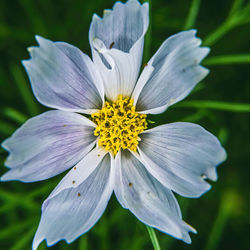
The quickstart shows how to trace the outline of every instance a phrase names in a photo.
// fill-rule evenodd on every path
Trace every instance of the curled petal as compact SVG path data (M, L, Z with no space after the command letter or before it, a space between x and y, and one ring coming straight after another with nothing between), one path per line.
M139 72L141 65L144 41L144 36L148 27L148 4L144 3L142 6L137 0L130 0L124 4L118 2L114 5L113 10L106 10L102 19L96 15L94 15L90 28L89 39L92 50L93 59L95 64L101 73L104 83L106 97L110 100L115 101L118 95L130 96L134 88Z

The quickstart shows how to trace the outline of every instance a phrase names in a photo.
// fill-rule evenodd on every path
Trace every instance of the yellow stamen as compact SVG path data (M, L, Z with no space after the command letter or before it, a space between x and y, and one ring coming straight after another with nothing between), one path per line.
M119 95L117 100L113 103L106 101L104 107L99 111L91 115L92 119L97 125L97 126L94 132L94 135L99 137L98 145L105 148L105 150L109 151L116 155L120 149L129 149L133 151L136 151L138 143L140 139L138 135L142 132L147 128L146 115L135 112L135 106L133 106L133 100L127 97L123 97L122 95Z

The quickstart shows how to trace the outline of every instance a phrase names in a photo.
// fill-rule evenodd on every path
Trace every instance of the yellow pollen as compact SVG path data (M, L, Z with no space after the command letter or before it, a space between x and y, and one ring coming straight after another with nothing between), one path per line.
M117 100L113 103L106 101L103 108L97 112L91 115L92 119L97 125L97 126L94 132L94 135L99 137L98 145L105 148L105 150L109 151L116 155L120 149L129 149L133 151L136 151L138 143L140 139L138 135L146 129L147 127L146 115L135 112L135 106L133 106L133 100L127 97L123 97L122 95L119 95Z

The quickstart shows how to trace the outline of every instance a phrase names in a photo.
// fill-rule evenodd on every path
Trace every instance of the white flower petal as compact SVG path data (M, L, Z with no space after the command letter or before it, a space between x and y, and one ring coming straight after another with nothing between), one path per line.
M55 42L55 45L65 53L71 60L76 65L81 69L83 70L86 68L87 73L86 76L88 75L90 79L95 86L98 91L103 102L104 98L104 87L102 79L100 74L98 70L96 70L95 66L89 57L76 47L64 42ZM88 95L87 97L84 98L88 98Z
M104 83L106 97L110 100L115 101L118 95L130 96L134 88L140 69L142 59L144 40L144 36L147 30L149 21L148 12L148 3L141 4L135 0L130 0L124 4L118 2L114 5L113 10L105 11L102 19L96 15L94 15L90 28L89 39L92 50L93 60L101 73Z
M50 195L47 200L51 199L57 195L65 189L71 188L75 188L83 182L96 168L101 162L103 158L107 153L103 148L97 147L99 148L95 148L88 153L83 159L74 166L74 168L69 171L66 175L60 182ZM44 202L43 206L45 206L46 202Z
M167 39L152 58L142 72L132 96L136 105L138 112L156 114L162 112L171 105L181 100L187 96L199 81L200 81L208 74L208 70L199 65L202 60L208 53L209 49L205 47L200 48L201 40L195 37L196 30L187 31L181 32Z
M226 159L226 153L217 138L200 126L195 124L179 122L159 126L144 132L140 135L141 139L139 147L139 151L145 166L152 175L165 186L183 196L188 197L198 197L211 188L210 185L204 180L206 179L217 180L216 166Z
M89 41L92 46L93 39L96 38L102 40L107 48L111 47L128 53L133 46L145 33L147 29L149 21L148 10L148 3L144 3L142 6L137 0L130 0L125 3L116 2L112 10L104 10L103 19L94 14L89 33Z
M47 240L47 244L50 246L63 239L70 243L78 237L89 230L99 220L105 209L113 191L113 174L111 170L109 153L106 155L94 170L94 171L87 176L85 173L85 167L90 167L87 165L82 165L81 168L82 174L85 176L83 182L75 187L68 187L62 190L56 195L50 196L44 203L42 209L42 214L40 223L33 241L33 250L36 250L40 243L45 239ZM58 185L63 185L63 182Z
M96 125L88 119L81 115L69 112L57 110L59 111L49 111L30 119L21 126L11 137L4 141L2 146L11 153L4 164L11 169L1 177L1 181L18 180L25 182L31 182L46 179L54 176L66 170L74 165L86 155L93 147L96 142L96 138L93 134Z
M196 231L182 220L179 206L172 192L157 181L145 168L139 160L128 151L124 151L118 154L115 160L115 193L122 206L129 209L136 217L144 223L161 231L189 243L192 242L188 233L190 231L195 233Z
M23 64L28 74L35 96L40 102L46 106L67 111L72 111L86 113L90 113L102 107L104 93L102 79L90 58L74 46L61 42L55 43L39 36L35 36L40 46L28 48L32 59L22 61Z

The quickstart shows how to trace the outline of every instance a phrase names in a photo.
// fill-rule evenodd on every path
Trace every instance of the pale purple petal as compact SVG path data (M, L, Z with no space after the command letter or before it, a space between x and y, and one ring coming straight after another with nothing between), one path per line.
M75 188L83 182L84 182L86 178L90 175L101 162L103 158L107 153L107 151L100 147L95 147L97 148L92 149L85 157L76 164L72 170L67 173L67 174L60 182L50 195L47 200L51 199L64 190L70 188ZM42 205L45 206L46 202Z
M128 151L123 151L121 154L117 155L115 162L115 193L122 206L129 209L136 217L144 223L161 231L179 239L181 239L187 243L192 242L188 233L190 231L195 233L196 231L181 219L181 212L178 204L172 192L155 179L146 169L140 161Z
M139 152L146 168L155 178L168 188L185 197L198 197L208 190L210 189L210 184L205 181L205 179L216 180L217 178L216 167L226 159L226 153L217 138L200 126L195 124L179 122L159 126L144 132L140 135L141 139L139 147Z
M148 10L148 3L141 4L135 0L130 0L126 3L117 2L114 6L112 10L108 10L104 11L104 16L101 18L94 14L90 28L89 35L89 39L92 50L93 59L95 64L101 73L104 82L105 90L105 94L108 99L113 101L116 100L118 95L130 96L134 88L140 69L142 59L144 40L144 36L147 30L149 21Z
M86 113L90 113L102 107L104 95L103 85L102 80L91 59L74 46L60 42L55 43L39 36L35 36L40 46L28 48L32 59L22 61L23 64L28 74L35 96L40 102L46 106L67 111L72 111Z
M30 119L21 126L11 137L4 141L2 146L10 152L9 156L4 164L11 169L1 177L1 181L18 180L25 182L31 182L46 179L54 176L68 169L74 165L80 160L94 147L96 139L94 135L95 124L83 116L79 114L63 111L49 111Z
M63 189L56 195L50 196L44 203L42 209L42 214L40 223L33 241L33 250L36 250L41 242L46 239L49 246L54 244L60 240L66 240L69 244L82 234L86 232L99 220L105 209L113 191L113 172L111 171L110 158L109 154L106 154L99 164L95 165L94 170L86 175L85 170L86 165L79 166L84 176L81 183L74 186ZM71 172L75 170L72 168Z
M200 67L201 60L208 54L209 49L205 47L200 48L201 40L195 36L196 30L191 30L189 31L184 31L172 36L165 41L143 70L132 96L136 105L138 112L155 114L163 112L168 107L181 100L187 96L195 86L199 82L208 74L208 70L201 66Z

